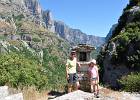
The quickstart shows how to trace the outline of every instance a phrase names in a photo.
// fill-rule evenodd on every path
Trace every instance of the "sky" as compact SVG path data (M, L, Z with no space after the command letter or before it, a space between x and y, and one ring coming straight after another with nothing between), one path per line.
M98 36L105 37L108 33L112 25L117 23L119 18L120 17L122 13L124 8L125 8L129 1L130 0L39 0L40 3L44 11L48 9L51 10L53 17L55 20L59 20L64 22L69 26L72 28L76 29L80 29L83 32L89 35L93 35Z

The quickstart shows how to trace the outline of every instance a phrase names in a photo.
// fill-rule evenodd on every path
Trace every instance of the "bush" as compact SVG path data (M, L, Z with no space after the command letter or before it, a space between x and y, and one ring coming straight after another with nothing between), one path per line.
M20 21L24 18L26 17L22 14L19 15L15 16L14 14L13 16L14 20L19 21Z
M47 86L48 81L47 80L46 74L41 71L42 69L35 60L28 59L28 58L23 55L25 54L21 54L12 53L8 54L0 54L1 58L0 56L0 85L4 85L7 84L13 87L19 88L18 87L22 88L28 86L26 87L30 86L34 86L38 89L45 89Z
M37 42L41 42L41 39L39 38L33 38L32 41Z
M61 57L59 58L56 56L49 53L50 50L46 49L43 50L44 54L43 61L43 65L46 69L45 71L47 72L48 82L48 89L51 90L60 90L64 89L65 85L66 85L65 70L65 66L62 62Z
M124 76L118 81L121 83L124 90L130 92L140 92L140 73L131 73L130 75Z

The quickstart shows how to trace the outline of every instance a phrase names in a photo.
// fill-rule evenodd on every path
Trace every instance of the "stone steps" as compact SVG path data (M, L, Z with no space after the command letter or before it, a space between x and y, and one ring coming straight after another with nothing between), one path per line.
M9 93L8 86L1 86L0 89L0 100L23 100L23 94L21 93L14 94L10 95Z

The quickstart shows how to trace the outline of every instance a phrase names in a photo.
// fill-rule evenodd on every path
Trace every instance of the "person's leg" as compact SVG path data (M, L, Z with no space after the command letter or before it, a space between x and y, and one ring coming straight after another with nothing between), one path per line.
M76 83L76 90L78 90L80 88L80 84L78 80Z
M72 92L73 84L73 74L69 74L68 85L68 93Z
M97 79L95 82L95 95L98 99L99 95L99 87Z
M95 91L95 81L93 80L91 80L91 93L94 93Z
M75 82L73 85L73 91L76 91L77 89L77 84Z
M99 91L99 84L97 79L96 81L96 88L97 94Z
M78 75L75 73L73 77L73 80L75 84L74 86L76 87L73 89L78 90L80 86L78 79Z
M68 93L72 92L72 84L68 84Z

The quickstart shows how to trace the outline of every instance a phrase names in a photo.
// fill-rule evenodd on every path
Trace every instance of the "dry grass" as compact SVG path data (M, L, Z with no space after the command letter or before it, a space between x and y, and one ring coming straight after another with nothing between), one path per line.
M17 89L19 90L11 88L9 90L9 94L14 94L21 93L22 91L24 100L48 100L48 92L47 91L43 91L41 92L37 91L34 87L30 87L26 88L22 89L24 90Z
M23 96L24 100L48 100L48 92L46 91L40 92L35 89L36 88L31 87L30 88L24 89L23 90L22 94L23 92Z

